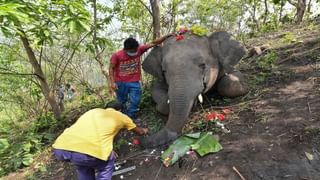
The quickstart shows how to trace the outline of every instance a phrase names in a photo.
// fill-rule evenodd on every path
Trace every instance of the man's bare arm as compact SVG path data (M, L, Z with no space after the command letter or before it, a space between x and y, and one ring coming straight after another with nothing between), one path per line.
M144 135L148 133L148 129L146 128L141 128L137 126L138 127L132 128L134 129L130 130L139 135Z
M172 33L170 34L168 34L159 38L154 40L150 43L147 44L151 47L157 46L156 45L160 44L168 38L173 35L175 34Z
M114 79L114 69L115 65L111 63L110 62L109 69L109 90L112 95L113 95L115 90L116 90L117 87L116 87Z

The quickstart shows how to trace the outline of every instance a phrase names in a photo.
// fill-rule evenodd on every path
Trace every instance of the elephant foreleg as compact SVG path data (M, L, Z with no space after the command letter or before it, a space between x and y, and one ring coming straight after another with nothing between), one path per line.
M222 96L229 97L231 98L241 96L247 94L249 89L246 83L245 82L243 75L238 71L234 71L230 73L225 73L219 80L217 85L217 89L218 93Z

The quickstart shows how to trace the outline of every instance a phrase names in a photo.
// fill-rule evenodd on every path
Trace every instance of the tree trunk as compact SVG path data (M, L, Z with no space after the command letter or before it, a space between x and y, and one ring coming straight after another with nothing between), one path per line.
M311 10L312 0L309 0L307 8L307 12L310 13L311 13Z
M150 0L150 2L152 9L153 26L153 39L159 38L161 36L160 29L160 13L159 0Z
M292 0L288 0L289 3L296 7L296 23L299 24L302 22L303 18L306 8L307 4L306 6L306 0L298 0L298 2L293 2Z
M253 3L253 12L252 17L253 15L252 19L253 23L255 26L255 30L258 31L259 31L259 24L257 19L256 18L256 13L257 7L256 0L254 0Z
M28 56L28 59L34 70L34 72L37 76L40 83L41 90L44 95L46 100L47 100L51 107L55 118L58 119L61 117L61 111L58 104L55 99L54 92L50 90L49 86L43 72L41 67L37 60L33 51L27 38L23 36L20 36L20 38L23 43L25 49Z
M279 22L283 23L282 20L282 16L284 4L283 0L280 0L280 4L279 17Z
M93 42L95 49L95 58L98 63L103 74L106 78L107 82L108 82L109 82L109 78L108 73L106 69L102 60L102 59L101 55L103 51L99 51L99 49L96 41L97 37L97 13L96 4L96 0L93 0L94 19L93 32ZM100 94L101 93L97 93L100 98L100 99L103 103L104 100ZM106 83L108 84L110 83Z
M306 0L298 0L297 11L297 18L296 22L299 24L302 22L303 18L306 8Z
M176 20L177 13L177 9L178 5L180 2L179 0L178 2L172 1L172 21L171 19L172 23L172 27L171 31L168 32L171 32L176 31L178 24Z
M269 13L268 8L267 0L264 0L265 11L264 15L263 24L266 24L267 19L268 15L268 11Z

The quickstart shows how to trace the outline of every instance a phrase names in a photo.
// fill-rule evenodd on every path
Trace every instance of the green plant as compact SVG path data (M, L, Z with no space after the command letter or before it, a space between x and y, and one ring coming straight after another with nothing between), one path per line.
M118 148L119 150L121 146L127 144L128 144L127 140L126 140L122 138L119 139L119 140L114 143L114 148L118 150Z
M278 19L277 15L273 14L271 16L271 20L267 22L260 27L260 31L263 32L263 33L277 30L279 26L278 24L279 22L278 23Z
M208 31L205 27L197 25L192 25L190 29L192 33L200 36L204 36L208 34Z
M297 37L291 32L286 32L281 40L281 42L286 43L292 43L297 42Z
M278 58L278 56L276 52L272 51L270 52L264 56L258 58L256 62L259 68L263 69L264 70L271 70L277 66L275 66L275 62Z
M254 86L257 85L264 83L267 79L269 75L267 74L269 73L260 72L258 73L253 77L254 78L249 80L249 84Z

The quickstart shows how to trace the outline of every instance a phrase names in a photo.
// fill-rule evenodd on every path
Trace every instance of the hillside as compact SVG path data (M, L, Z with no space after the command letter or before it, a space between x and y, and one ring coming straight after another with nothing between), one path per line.
M166 168L162 165L159 156L162 149L157 149L153 154L151 150L143 150L133 147L129 153L125 145L119 148L119 160L127 160L126 166L136 166L136 170L123 174L124 179L144 180L155 179L211 179L220 180L240 179L238 175L233 169L234 166L246 179L320 179L320 65L320 25L315 23L287 27L280 31L263 34L244 42L248 49L255 47L264 47L260 55L254 54L243 59L238 68L246 75L251 88L250 92L244 97L229 100L206 98L208 100L202 108L196 108L190 116L191 122L186 126L191 127L207 112L228 108L232 110L231 114L227 116L225 124L232 132L228 134L224 134L218 131L217 134L224 149L216 154L211 154L204 157L194 156L187 156L181 161L172 167ZM47 179L75 179L75 173L73 167L66 163L57 162L51 155L50 148L39 157L33 166L17 173L11 174L3 179ZM142 116L146 123L151 129L162 124L153 122L162 118L149 107L142 110ZM130 136L130 134L122 134L122 136ZM119 175L113 179L120 179ZM145 97L144 101L150 100Z

